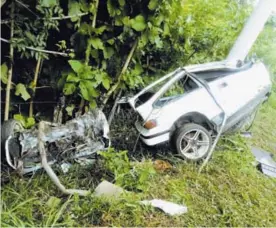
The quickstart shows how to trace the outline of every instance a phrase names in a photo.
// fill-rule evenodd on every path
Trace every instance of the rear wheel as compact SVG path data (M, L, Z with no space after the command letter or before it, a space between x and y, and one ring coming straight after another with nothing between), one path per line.
M200 125L192 123L189 123L178 129L176 131L172 139L172 142L173 146L178 154L185 159L191 161L198 161L203 159L207 156L210 151L212 140L211 136L207 129L203 127Z

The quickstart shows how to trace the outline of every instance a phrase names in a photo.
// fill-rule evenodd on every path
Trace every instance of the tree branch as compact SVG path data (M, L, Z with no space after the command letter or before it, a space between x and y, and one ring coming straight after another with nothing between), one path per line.
M10 93L12 82L13 69L14 53L14 48L11 44L10 49L10 64L8 72L8 78L6 90L5 107L4 116L4 120L8 120L9 119L10 101ZM15 5L13 0L12 0L11 5L11 12L10 10L11 22L10 39L12 39L14 35L14 15Z
M89 14L87 13L81 13L79 14L71 15L60 17L54 17L48 18L51 20L64 20L76 17L81 17ZM1 24L8 24L12 21L10 20L6 19L8 20L2 20L0 23ZM43 19L41 18L39 17L39 19Z
M106 104L112 94L118 87L121 81L122 77L126 71L130 62L137 47L138 43L138 38L134 43L129 53L127 58L121 71L117 78L117 82L113 85L106 95L103 102L102 109Z
M55 20L63 20L72 18L77 17L81 17L89 14L87 13L79 13L81 14L72 15L68 16L70 15L66 16L60 17L52 17L48 19Z
M60 55L65 57L69 57L69 54L61 52L51 51L49 50L45 50L37 48L26 46L28 47L24 47L30 50L33 50L39 52L51 54L56 55ZM6 43L11 43L11 42L3 38L0 38L0 40Z
M29 7L30 6L28 6L24 4L18 0L15 0L16 2L25 8L35 16L38 17L40 17L32 11Z

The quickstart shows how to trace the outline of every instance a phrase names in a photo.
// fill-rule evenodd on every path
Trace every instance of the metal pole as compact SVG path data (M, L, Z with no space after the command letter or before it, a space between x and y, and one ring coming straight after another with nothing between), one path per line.
M276 7L276 0L259 0L259 1L250 17L246 23L242 31L231 50L226 60L233 63L237 63L239 61L244 61L254 43L259 35L263 29L264 26L272 12Z

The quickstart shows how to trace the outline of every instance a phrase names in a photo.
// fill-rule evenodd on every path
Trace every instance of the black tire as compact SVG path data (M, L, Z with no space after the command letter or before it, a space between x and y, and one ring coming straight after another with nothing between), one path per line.
M22 125L19 121L12 119L5 121L2 123L1 130L1 145L4 146L6 141L9 137L9 136L13 136L15 133L24 129Z
M175 149L178 155L185 159L185 160L195 162L203 160L208 154L210 151L212 144L212 138L208 130L202 126L197 124L191 123L189 123L177 129L176 130L171 139L172 148L176 148ZM191 148L195 156L188 152L184 153L183 154L182 145L183 139L187 144L191 143ZM195 135L190 137L194 137L196 134L196 132L200 132L199 133L198 137L201 139L195 139L195 140L191 138L191 142L187 143L186 136L187 138L186 134L193 134L194 131ZM201 147L198 149L200 149L202 153L200 154L196 153L194 149L197 147L196 152L198 148L199 145L196 143L206 143L206 145L201 145L204 146L204 151Z

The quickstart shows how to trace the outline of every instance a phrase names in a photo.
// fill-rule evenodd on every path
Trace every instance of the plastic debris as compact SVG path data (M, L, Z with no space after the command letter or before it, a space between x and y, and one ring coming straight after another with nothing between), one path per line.
M252 138L252 133L250 132L242 132L241 135L242 137L247 138Z
M155 199L151 200L145 200L140 202L145 205L150 205L153 207L161 209L163 211L167 214L172 215L170 216L185 214L183 213L187 213L188 209L186 206L177 204L167 201L159 199Z
M124 189L109 182L104 180L97 186L94 192L94 195L97 196L102 196L107 197L118 196L124 192L125 192Z
M67 163L62 163L60 166L63 172L63 173L67 173L72 165L73 164Z
M255 147L251 147L251 150L253 154L254 155L257 162L259 163L258 166L263 173L268 176L276 178L276 163L273 159L273 155L270 153L261 149Z

